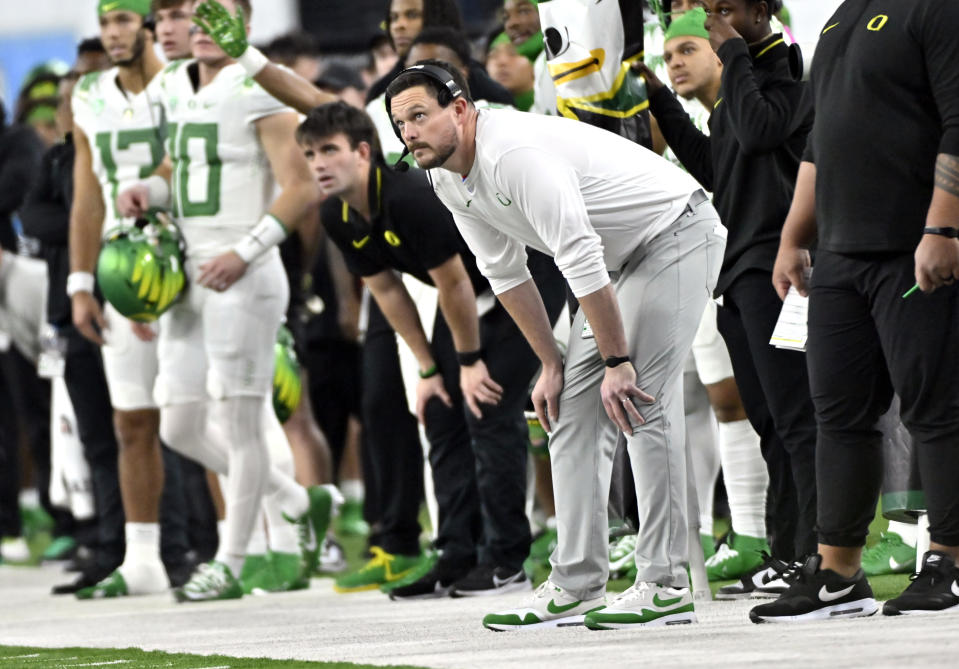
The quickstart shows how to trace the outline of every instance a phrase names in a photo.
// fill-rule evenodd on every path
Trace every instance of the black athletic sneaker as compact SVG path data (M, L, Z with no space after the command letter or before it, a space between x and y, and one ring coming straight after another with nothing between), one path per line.
M766 587L772 582L780 580L789 567L788 563L772 557L764 551L763 556L763 562L752 570L743 575L738 582L719 588L716 594L716 600L731 600L747 598L759 589Z
M934 551L929 551L924 554L920 572L911 576L912 583L901 595L886 602L883 607L883 615L900 615L923 614L953 610L959 610L959 572L952 557L945 553Z
M814 620L825 620L842 617L872 616L879 609L870 586L861 568L851 579L844 578L832 570L820 568L822 557L817 554L810 557L792 579L790 586L777 600L754 607L749 613L750 620L755 623L774 622L798 622Z
M521 591L528 591L532 589L531 584L525 572L521 569L514 571L501 567L494 567L487 565L479 565L474 568L464 577L460 579L454 584L451 596L455 597L482 596Z
M409 584L393 588L388 592L391 600L410 600L440 598L450 596L455 582L465 576L466 572L461 568L455 568L438 561L431 569L420 578Z

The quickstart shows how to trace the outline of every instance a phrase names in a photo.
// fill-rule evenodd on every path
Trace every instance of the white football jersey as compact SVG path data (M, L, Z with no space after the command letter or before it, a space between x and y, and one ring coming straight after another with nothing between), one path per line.
M266 93L237 63L223 68L209 84L196 91L189 68L196 60L173 62L160 74L159 91L166 118L167 149L174 167L171 185L173 213L180 223L189 254L194 259L214 257L232 248L265 214L275 194L272 170L258 137L255 121L279 113L296 113Z
M93 170L100 183L106 212L102 229L104 235L118 225L133 225L133 219L119 217L116 207L116 196L120 192L152 174L163 159L164 153L161 131L162 111L155 86L158 77L143 91L135 95L123 92L117 82L118 68L114 67L106 71L91 73L80 79L73 92L72 101L74 123L87 137L91 149Z

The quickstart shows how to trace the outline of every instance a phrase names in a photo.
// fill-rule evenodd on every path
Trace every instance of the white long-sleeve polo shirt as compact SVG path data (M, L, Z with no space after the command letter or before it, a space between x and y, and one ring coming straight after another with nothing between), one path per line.
M490 109L478 112L475 161L466 178L441 168L430 171L439 199L449 208L464 239L477 258L477 264L498 295L528 280L525 245L552 256L577 298L594 292L609 283L608 271L620 270L635 249L667 228L678 218L698 184L685 172L644 147L612 133L581 122L514 111Z

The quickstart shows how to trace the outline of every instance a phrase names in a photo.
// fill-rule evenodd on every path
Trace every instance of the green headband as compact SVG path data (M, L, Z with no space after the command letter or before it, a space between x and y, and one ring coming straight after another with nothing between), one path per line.
M489 50L491 51L495 48L500 46L504 44L511 44L511 41L504 31L497 36L492 41L489 46Z
M530 62L534 62L542 51L544 46L544 40L541 32L535 34L519 45L515 47L517 53L527 58ZM488 52L504 44L513 44L504 31L501 33L490 43Z
M705 23L707 16L703 8L697 7L673 19L665 34L664 42L668 41L676 37L685 36L694 36L709 40L709 33L705 27Z
M128 11L144 16L149 15L151 3L150 0L99 0L98 5L98 16L101 16L109 12L121 10Z

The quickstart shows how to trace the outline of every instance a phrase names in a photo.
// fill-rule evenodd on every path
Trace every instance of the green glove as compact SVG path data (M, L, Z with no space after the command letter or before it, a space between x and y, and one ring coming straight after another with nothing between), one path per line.
M245 28L245 18L242 8L238 6L236 16L231 15L229 11L221 4L215 0L206 0L196 7L192 21L198 26L228 55L233 58L239 58L247 49L249 45Z

